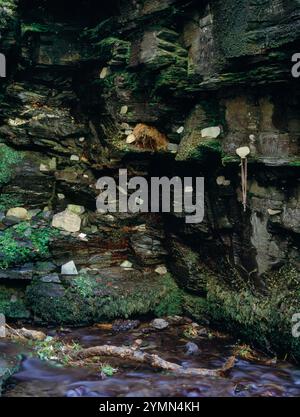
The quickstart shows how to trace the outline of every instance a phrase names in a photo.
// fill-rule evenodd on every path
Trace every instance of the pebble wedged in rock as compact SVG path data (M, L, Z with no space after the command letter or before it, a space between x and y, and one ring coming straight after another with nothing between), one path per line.
M53 216L52 223L52 227L59 228L57 229L62 229L68 232L79 232L81 228L81 223L82 221L79 215L72 212L68 210L63 211L65 212L58 213Z
M191 355L196 355L200 353L200 350L197 344L193 342L188 342L185 346L185 348L186 354Z
M61 274L64 275L78 275L78 272L75 264L74 261L71 261L67 263L63 265L62 264L61 270ZM50 282L57 282L57 280L53 281L52 279ZM48 282L46 281L44 280L44 282Z

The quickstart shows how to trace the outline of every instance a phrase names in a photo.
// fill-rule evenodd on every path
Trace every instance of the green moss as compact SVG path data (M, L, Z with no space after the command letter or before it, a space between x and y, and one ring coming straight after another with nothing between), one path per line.
M16 0L0 0L0 26L2 29L6 27L14 18L15 13L17 8Z
M223 132L226 132L227 126L225 118L225 108L213 97L209 100L201 100L193 109L186 120L184 136L181 143L176 159L182 161L193 159L202 161L214 154L221 154L222 150L221 137L217 139L202 138L202 130L214 126L222 126Z
M286 6L285 10L280 10L275 8L272 0L261 2L259 1L249 2L249 0L228 0L225 2L221 0L216 0L213 4L215 23L215 33L221 46L223 52L227 58L240 57L240 56L260 54L267 49L276 48L288 43L296 40L299 32L292 22L287 26L282 24L280 19L287 19L291 10L296 6L296 2L292 1L283 2Z
M134 92L138 90L139 88L139 79L137 74L124 71L118 73L119 79L122 78L122 87L132 92Z
M108 34L107 35L112 33L115 25L115 21L113 16L109 18L102 21L96 26L93 28L89 29L85 29L83 33L83 38L87 38L91 42L97 42L104 34Z
M4 285L0 285L0 313L5 315L8 319L25 319L29 318L30 314L28 310L25 305L24 295L22 292Z
M113 64L117 62L120 62L128 65L130 56L131 48L130 50L131 45L130 42L126 41L113 37L108 37L99 42L95 44L95 49L96 53L100 56L103 61L110 62Z
M299 167L300 165L300 160L296 160L291 162L290 161L289 166L295 167Z
M232 155L224 155L226 154L222 152L222 165L224 166L232 164L236 164L240 165L240 158L236 156ZM248 164L255 164L260 162L260 159L257 157L255 156L251 156L247 158Z
M13 195L9 194L1 194L0 197L0 211L5 212L11 208L14 207L18 207L20 204L18 198Z
M95 286L95 282L91 280L87 280L85 276L79 276L73 279L73 285L76 290L81 297L86 298L92 297L94 292Z
M221 152L221 143L219 141L215 140L209 140L211 141L204 142L200 145L204 147L205 147L214 152Z
M125 71L121 70L123 71L116 71L112 73L106 77L102 80L99 80L100 85L101 84L107 89L111 92L112 89L121 88L127 90L128 90L132 93L133 93L139 90L140 85L139 84L139 78L137 74L136 73L132 73ZM117 88L116 86L117 83Z
M221 144L219 141L215 140L211 140L207 141L204 141L198 144L196 148L191 150L189 157L189 159L203 160L207 158L211 153L216 153L220 154L221 152Z
M70 352L74 353L78 352L83 348L79 344L74 342L66 344L60 340L50 336L48 336L42 341L28 341L29 346L33 348L34 352L40 360L47 361L54 361L60 364L67 366L71 362Z
M100 276L81 275L72 279L64 281L63 285L51 283L45 283L35 280L28 288L26 293L28 304L32 309L35 316L40 318L43 322L78 325L87 324L121 317L125 318L152 313L159 315L181 314L181 293L170 275L163 277L150 276L149 281L147 277L126 277L126 279Z
M155 86L154 95L158 91L162 89L168 89L172 91L183 90L187 88L189 84L188 76L187 71L187 60L183 60L181 59L179 64L172 64L167 68L162 70L156 81Z
M16 151L3 144L0 144L0 186L8 182L11 178L13 174L14 167L22 160L22 153Z
M16 0L0 0L0 7L4 7L8 9L9 10L16 10L17 5L16 4Z
M48 25L37 23L34 22L29 24L23 23L21 26L22 35L24 35L27 33L45 33L51 31L51 30Z
M43 283L37 280L36 280L26 289L26 298L28 307L33 311L35 317L40 319L44 323L75 324L73 325L85 324L89 322L90 312L88 301L83 296L79 301L76 297L76 292L66 291L62 285L50 283Z
M170 66L176 66L177 69L184 68L185 72L184 78L188 77L187 76L187 72L188 62L187 60L188 54L187 50L182 47L178 41L179 37L178 33L165 28L156 28L156 42L155 49L151 57L149 56L146 63L147 67L153 70L158 70Z
M218 38L222 48L222 50L226 57L232 57L258 53L262 46L253 40L251 42L250 35L248 32L248 26L249 20L257 18L258 17L251 14L256 12L256 6L252 8L249 7L248 0L229 0L225 3L221 0L217 0L214 4L216 23L216 28L215 33Z
M111 365L107 364L102 364L101 368L100 369L101 373L108 377L112 377L113 375L117 373L118 369L112 367Z
M228 164L236 163L240 163L240 159L237 157L229 155L227 155L222 157L222 163L224 166Z
M38 259L45 257L49 254L48 250L48 246L51 238L58 233L57 230L48 227L36 228L32 228L30 223L24 222L12 227L11 227L0 233L0 252L1 256L0 261L0 268L4 269L16 264L21 264L28 261Z
M206 140L199 139L199 135L192 133L188 139L185 142L177 156L176 160L180 161L195 160L200 161L204 161L209 158L213 155L217 155L221 156L222 151L221 142L216 140Z
M163 284L166 289L166 295L154 309L155 314L159 317L165 316L180 315L182 314L183 293L178 287L173 278L168 274L163 277Z
M187 296L184 300L185 311L198 320L202 318L208 319L214 326L227 331L263 349L276 351L283 356L288 355L300 361L300 340L292 337L292 316L300 311L300 294L299 290L300 280L298 272L292 268L286 267L275 273L270 273L264 278L268 289L268 295L263 295L255 293L246 287L238 291L234 290L216 278L209 281L207 287L207 298Z
M202 323L207 317L207 301L205 298L185 293L183 297L183 307L185 314L186 314L193 317L197 322Z

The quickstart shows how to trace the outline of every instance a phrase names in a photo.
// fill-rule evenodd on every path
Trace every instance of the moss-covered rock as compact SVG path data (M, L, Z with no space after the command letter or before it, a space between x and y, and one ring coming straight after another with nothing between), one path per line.
M14 0L0 0L0 17L1 27L5 26L5 23L8 21L13 17L17 7L16 1Z
M30 313L25 305L24 292L22 289L18 289L7 285L0 284L0 313L5 315L9 319L29 319Z
M14 169L14 168L22 159L22 153L16 151L4 144L0 144L0 186L1 186L9 181L13 175Z
M184 310L198 321L209 320L211 324L223 330L228 331L244 340L270 352L277 352L283 357L287 355L293 359L300 360L300 339L292 336L292 316L300 312L299 274L292 268L284 268L277 273L269 274L266 280L269 286L267 294L261 294L252 291L245 286L243 290L235 291L216 278L209 281L207 287L207 298L187 295L184 298Z
M1 52L6 54L11 52L11 48L16 45L14 38L17 34L16 30L17 28L17 0L0 0L0 27L1 37L0 42L1 48Z
M185 313L186 314L192 317L199 323L207 323L207 302L206 298L186 293L185 293L183 297L183 309Z
M267 0L267 2L243 0L229 0L225 2L221 0L218 0L212 3L215 16L215 32L219 39L223 53L228 58L245 56L246 55L257 55L261 54L263 49L277 48L287 42L291 42L299 36L299 21L296 19L287 20L289 16L298 15L299 11L299 4L293 0L281 1Z
M114 37L110 37L102 40L94 45L95 53L102 58L100 59L104 61L111 65L125 65L129 63L130 51L131 51L130 46L131 46L130 42L120 39Z
M207 284L213 274L205 264L201 260L199 254L186 245L179 241L173 240L170 244L170 253L171 259L169 267L181 288L183 288L188 291L202 295L206 293Z
M221 141L217 138L212 138L202 137L202 130L214 126L223 126L225 129L225 121L223 111L219 106L219 105L212 100L210 103L202 102L195 106L186 120L184 135L181 141L176 159L177 161L196 160L202 162L206 160L212 154L221 154Z
M44 322L77 325L87 324L100 321L122 317L126 318L134 316L155 313L159 315L176 314L181 313L181 298L180 291L170 275L161 277L156 274L143 274L137 271L126 271L121 268L102 269L97 275L82 274L71 279L65 278L62 284L46 283L36 280L27 288L27 301L35 316Z
M15 196L5 193L4 193L0 195L0 211L5 212L9 210L10 208L17 207L21 205L17 196Z
M0 268L3 269L7 268L13 265L20 264L33 260L43 259L49 255L48 247L51 239L53 237L58 233L56 230L45 225L38 227L32 227L33 225L28 222L23 222L0 232Z

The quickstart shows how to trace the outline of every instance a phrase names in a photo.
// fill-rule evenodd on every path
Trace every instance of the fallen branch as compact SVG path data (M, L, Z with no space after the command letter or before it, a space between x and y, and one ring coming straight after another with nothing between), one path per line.
M150 354L134 348L120 347L108 345L103 345L84 349L78 352L69 354L74 361L81 361L93 357L111 356L133 361L133 362L146 364L156 369L164 370L174 372L183 375L205 376L214 377L225 377L228 372L233 368L235 361L235 356L230 357L222 368L212 370L203 368L184 368L183 366L170 362L169 362L154 354Z
M23 340L30 340L41 341L45 339L46 335L42 332L33 330L29 330L24 328L20 329L15 329L11 327L7 324L5 324L6 327L8 331L7 332L7 337Z
M11 327L6 323L5 326L7 330L7 336L10 337L16 337L20 339L24 339L25 341L25 337L24 336L20 334L18 330L14 329Z

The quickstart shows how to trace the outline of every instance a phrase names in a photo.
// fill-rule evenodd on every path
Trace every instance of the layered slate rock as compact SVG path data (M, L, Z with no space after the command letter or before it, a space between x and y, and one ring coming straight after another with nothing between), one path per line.
M211 322L263 347L300 356L299 344L291 337L290 322L292 315L300 310L298 284L299 270L299 146L300 130L299 81L291 76L291 56L298 51L300 2L292 0L235 0L197 1L186 0L104 1L100 8L98 2L75 0L70 7L63 8L58 1L21 1L18 10L12 0L0 7L1 33L0 46L11 64L8 77L0 85L0 240L13 250L13 255L1 249L0 308L12 318L36 317L45 322L64 322L72 324L115 317L147 313L164 314L168 303L176 310L178 306L200 321ZM96 180L102 176L117 177L119 168L127 168L130 176L205 176L205 214L203 223L187 225L183 214L174 213L150 216L127 213L96 213ZM53 217L65 211L69 205L84 206L86 210L81 216L81 238L77 229L60 230L44 253L39 252L26 227L22 233L14 233L20 220L5 217L8 210L15 207L26 209L33 217L33 224L42 218L47 229ZM240 168L236 148L249 146L247 210L243 213ZM164 137L164 146L142 146L133 135L139 125L155 132L154 141ZM164 304L164 277L154 271L163 264L173 274L178 285ZM78 276L61 277L61 266L72 260L78 269ZM148 302L140 303L150 293ZM27 249L34 248L34 257Z

